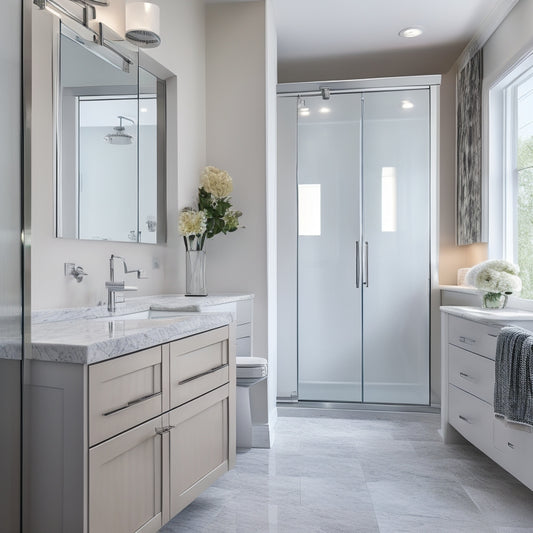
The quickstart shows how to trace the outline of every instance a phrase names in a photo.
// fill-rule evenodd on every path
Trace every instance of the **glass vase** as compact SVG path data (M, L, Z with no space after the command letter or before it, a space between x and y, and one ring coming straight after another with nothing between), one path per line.
M507 303L508 296L503 293L498 293L486 292L482 294L482 308L489 309L503 309Z
M205 273L206 267L206 254L205 250L198 250L196 251L186 251L186 296L207 296L206 279Z

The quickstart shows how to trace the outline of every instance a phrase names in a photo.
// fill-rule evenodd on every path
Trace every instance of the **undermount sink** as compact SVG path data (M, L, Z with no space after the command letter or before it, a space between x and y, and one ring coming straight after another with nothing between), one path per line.
M119 315L115 315L98 319L96 320L109 321L137 320L143 320L162 319L183 316L190 315L195 313L172 311L145 310L139 312L127 314Z

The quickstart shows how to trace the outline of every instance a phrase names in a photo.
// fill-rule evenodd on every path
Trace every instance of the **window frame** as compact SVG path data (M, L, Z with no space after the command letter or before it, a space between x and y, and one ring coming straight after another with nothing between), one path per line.
M484 219L485 237L488 242L488 257L495 259L502 258L516 263L518 259L517 228L516 206L518 189L518 171L516 163L518 139L515 133L517 129L517 86L527 77L533 76L533 50L505 70L493 83L487 83L484 92L486 126L484 131L486 140L484 147L485 182L483 200L486 207Z

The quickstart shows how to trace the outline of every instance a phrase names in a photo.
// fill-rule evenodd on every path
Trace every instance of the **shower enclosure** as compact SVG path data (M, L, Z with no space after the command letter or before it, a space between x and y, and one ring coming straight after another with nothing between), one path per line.
M282 373L288 362L281 363L280 396L323 402L355 402L426 405L430 403L430 347L431 229L432 109L435 105L438 77L382 80L386 87L379 87L380 80L332 84L281 85L278 96L280 168L279 176L281 193L287 190L287 182L292 180L296 206L296 224L293 245L297 254L295 272L297 322L293 350L287 348L287 324L281 324L279 358L290 358L297 346L297 363L291 385ZM291 261L278 265L282 282ZM279 292L280 306L290 299L290 295ZM281 246L287 245L286 238L281 237ZM292 160L288 150L295 152Z

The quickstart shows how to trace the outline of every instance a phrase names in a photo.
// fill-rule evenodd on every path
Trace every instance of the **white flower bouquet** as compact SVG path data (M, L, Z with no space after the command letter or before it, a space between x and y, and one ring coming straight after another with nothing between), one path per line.
M236 231L239 227L239 218L243 212L232 209L230 193L233 189L232 179L227 172L212 166L206 166L203 171L200 178L201 185L198 190L198 203L197 210L189 207L183 209L179 215L178 226L179 233L183 236L187 251L196 250L203 250L206 238L211 238L220 233L225 234Z
M519 271L519 267L507 261L501 260L488 260L477 265L470 269L465 279L467 284L476 288L483 292L483 307L499 308L504 306L508 295L521 291L522 287L521 279L518 277Z

